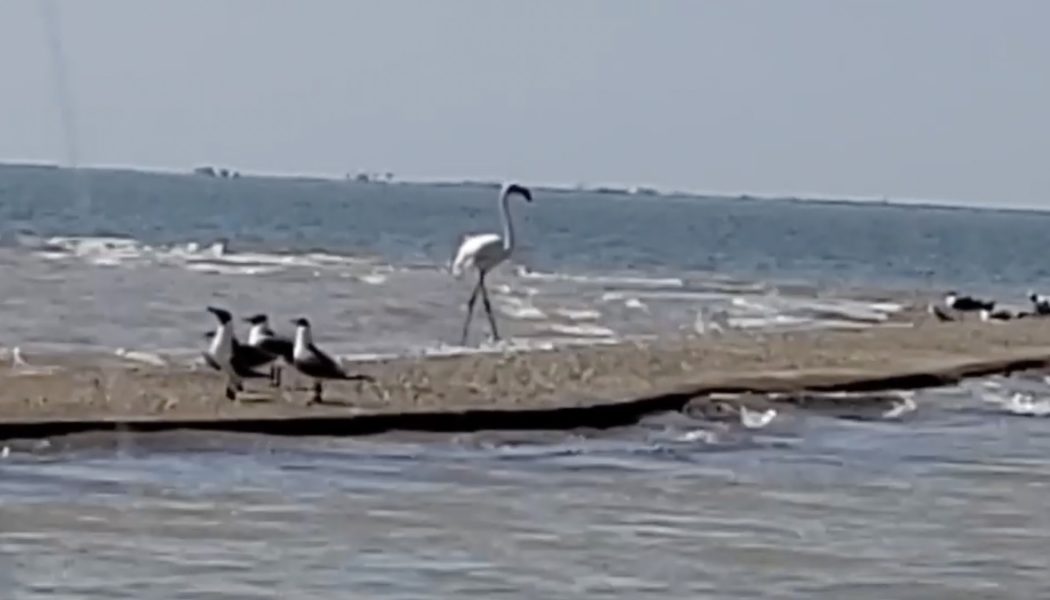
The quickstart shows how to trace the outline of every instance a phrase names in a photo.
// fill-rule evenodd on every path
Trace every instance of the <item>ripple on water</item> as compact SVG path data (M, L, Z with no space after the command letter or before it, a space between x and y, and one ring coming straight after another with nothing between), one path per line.
M373 597L591 597L602 594L647 598L707 595L751 597L909 597L925 593L964 597L992 593L1023 597L1046 595L1044 555L1050 529L1045 500L1050 480L1050 445L1046 419L977 416L965 410L982 404L963 388L916 394L921 420L849 421L790 410L757 430L732 421L708 423L681 415L655 415L636 426L601 432L483 432L457 435L395 434L358 439L288 439L206 434L125 435L118 444L103 436L75 436L42 449L18 444L0 466L0 549L9 559L0 568L0 578L24 598L54 597L331 597L351 589ZM721 442L688 438L691 431L711 432Z

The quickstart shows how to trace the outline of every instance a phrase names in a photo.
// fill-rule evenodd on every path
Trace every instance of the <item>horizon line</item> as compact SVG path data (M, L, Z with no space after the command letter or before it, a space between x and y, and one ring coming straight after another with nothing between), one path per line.
M739 190L687 189L656 184L632 184L613 182L592 183L580 182L535 181L523 184L536 188L561 193L579 192L610 193L644 197L737 199L744 201L773 201L928 208L1043 213L1050 212L1050 207L1040 207L1023 204L1010 204L1000 205L951 199L862 194L835 194L824 192L811 192ZM400 178L393 171L361 170L339 174L320 172L295 172L256 170L248 171L233 167L203 162L192 166L180 168L167 166L95 163L71 166L52 161L45 161L0 159L0 167L20 167L54 169L129 172L144 174L206 177L194 171L201 168L224 169L243 178L298 180L308 179L321 181L377 184L498 186L504 179L463 176ZM359 175L382 175L391 173L395 176L389 180L379 178L357 181Z

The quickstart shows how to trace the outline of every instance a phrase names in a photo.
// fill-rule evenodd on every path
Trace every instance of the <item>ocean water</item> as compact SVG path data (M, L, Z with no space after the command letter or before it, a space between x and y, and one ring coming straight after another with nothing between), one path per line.
M280 327L299 314L311 317L326 344L343 353L401 352L456 343L471 279L453 280L445 270L461 233L499 231L495 186L388 184L244 177L223 179L188 175L0 166L0 262L5 270L0 311L0 343L52 350L128 347L186 353L201 345L201 333L211 327L205 304L223 304L237 313L269 312ZM803 327L846 322L868 324L883 321L899 306L855 301L858 290L874 289L939 293L955 287L1023 305L1025 291L1042 286L1050 273L1042 251L1050 215L1028 212L713 198L538 189L535 202L512 205L519 243L512 260L499 268L490 281L504 336L516 343L587 342L692 330L710 323L726 327ZM487 335L479 319L474 343Z
M608 431L395 434L351 439L294 439L190 433L0 440L0 597L13 599L458 598L1037 598L1050 593L1045 554L1050 537L1045 501L1050 483L1050 384L1033 377L980 381L922 393L886 412L841 418L789 409L704 422L679 414L654 415L635 426ZM204 177L0 166L0 346L59 351L134 348L191 357L211 324L203 306L220 303L240 313L269 311L279 328L292 316L311 316L322 344L344 354L454 350L470 280L453 280L445 269L460 232L496 229L495 187ZM513 206L521 247L491 281L501 325L513 344L591 343L721 327L757 328L879 325L899 310L898 295L960 289L1023 305L1025 291L1048 285L1043 247L1050 216L1038 213L536 190L534 203Z
M112 437L76 436L56 440L12 442L0 465L0 585L10 599L315 599L345 597L394 598L867 598L1041 598L1050 593L1045 554L1050 522L1045 506L1050 479L1048 421L1050 389L1045 382L998 382L918 393L911 408L851 421L783 410L771 419L706 423L678 415L655 415L636 426L614 430L536 433L395 434L353 439L295 439L191 433Z

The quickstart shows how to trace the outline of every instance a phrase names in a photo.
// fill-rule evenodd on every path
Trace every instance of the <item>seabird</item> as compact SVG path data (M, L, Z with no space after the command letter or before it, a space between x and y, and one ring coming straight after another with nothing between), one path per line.
M306 318L299 318L292 321L296 326L296 332L293 346L292 359L292 364L300 373L314 379L312 403L320 403L322 399L322 379L346 380L373 381L372 377L362 374L350 375L332 358L317 347L313 342L310 323Z
M936 317L938 321L943 322L951 322L956 321L955 317L954 317L945 311L939 306L934 304L928 304L928 312L929 312Z
M969 296L958 296L956 292L952 291L945 296L945 302L946 306L954 310L965 312L970 312L984 310L992 311L995 306L995 302L982 300Z
M211 367L224 373L227 377L227 381L225 394L228 399L235 400L237 391L243 390L242 379L267 376L253 370L258 364L259 352L246 347L237 341L232 323L232 315L225 309L210 306L205 309L216 317L219 323L215 331L207 335L211 340L208 348L203 354L205 362Z
M1007 310L1003 309L995 311L991 311L987 309L981 309L979 313L980 319L985 322L990 321L1006 321L1018 318L1023 318L1022 315L1015 314Z
M270 328L267 315L263 314L258 314L244 319L247 323L251 324L247 343L249 347L262 351L274 358L271 364L271 385L280 386L280 369L276 364L276 359L283 359L286 364L293 364L293 358L294 340L283 336L279 336Z
M1034 309L1034 314L1041 316L1045 316L1050 315L1050 297L1044 296L1031 291L1029 293L1029 299L1033 305Z

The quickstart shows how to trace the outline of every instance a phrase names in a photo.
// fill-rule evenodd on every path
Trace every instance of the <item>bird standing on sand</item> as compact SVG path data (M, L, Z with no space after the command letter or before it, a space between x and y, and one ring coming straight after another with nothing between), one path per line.
M288 337L279 336L270 328L267 315L263 314L256 314L244 320L251 325L248 338L247 346L258 350L272 357L270 374L271 384L276 387L280 385L280 378L281 372L276 363L277 359L281 359L290 366L293 362L294 341Z
M511 256L515 246L515 238L508 203L511 196L518 196L529 202L533 201L530 189L514 183L509 183L502 186L499 197L498 204L503 227L503 236L494 233L472 234L464 236L454 256L451 267L452 275L458 278L467 270L473 268L477 270L478 280L467 303L467 312L462 334L461 345L466 344L474 306L480 291L494 341L500 339L484 279L488 272Z
M979 317L982 322L997 321L1008 321L1017 318L1023 318L1025 315L1021 313L1016 314L1004 309L992 311L987 309L981 309L979 312Z
M232 316L227 310L210 306L205 309L214 315L218 321L217 329L211 337L210 345L204 353L204 359L209 365L225 374L227 378L225 392L226 398L230 400L236 399L236 393L243 388L241 381L241 375L235 366L234 357L234 348L235 340L232 322Z
M204 360L210 367L227 375L226 397L231 400L236 399L236 392L243 390L242 379L267 377L265 374L254 371L255 366L274 360L257 351L239 343L234 332L231 314L224 309L213 307L206 307L215 316L219 323L215 331L208 333L206 337L210 339L209 347L203 354Z
M1050 298L1036 293L1030 290L1029 295L1029 299L1033 305L1035 315L1044 316L1050 315Z
M969 296L958 296L956 292L952 291L945 296L945 303L948 308L962 312L973 312L982 310L986 310L990 311L994 310L995 302L982 300Z
M322 403L322 380L326 379L337 380L373 381L372 377L365 375L350 375L332 358L317 347L313 342L310 322L305 318L299 318L292 321L296 326L292 355L292 364L296 370L314 380L313 390L314 394L310 403Z
M936 317L939 322L952 322L956 320L953 316L944 311L940 306L930 303L927 308L928 312Z

